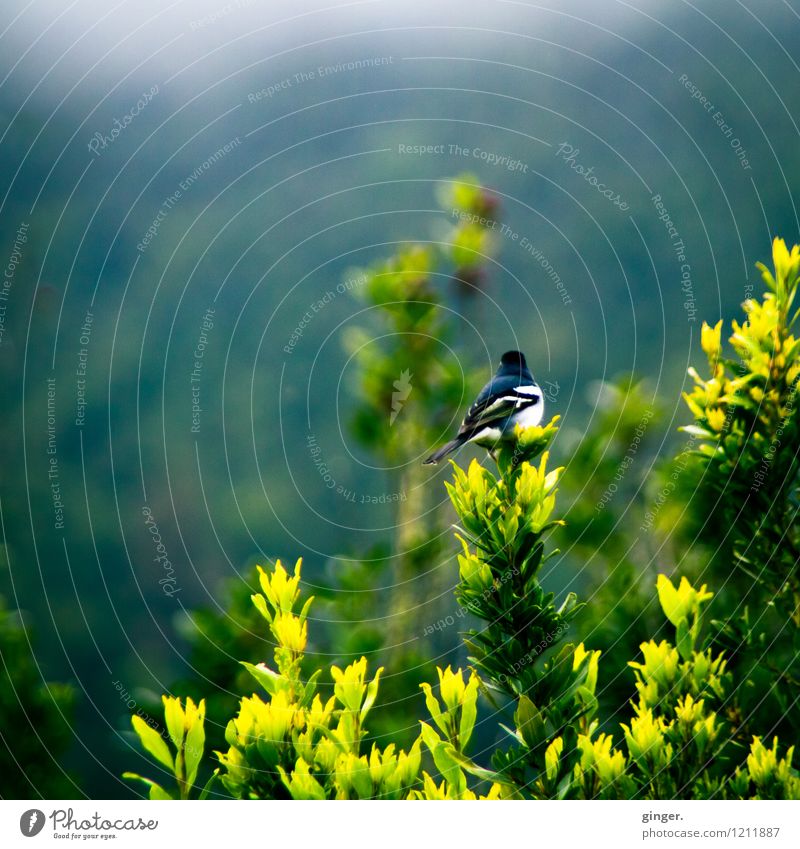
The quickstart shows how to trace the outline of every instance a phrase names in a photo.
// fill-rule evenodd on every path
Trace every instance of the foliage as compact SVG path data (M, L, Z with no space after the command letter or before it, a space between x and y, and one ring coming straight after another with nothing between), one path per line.
M683 429L697 440L691 484L696 492L688 505L701 519L691 528L712 552L710 577L729 591L731 614L716 623L718 644L729 652L738 685L729 711L739 717L743 737L749 737L756 714L767 726L796 737L800 729L800 707L790 694L800 686L800 535L797 522L800 423L796 409L797 380L800 375L800 341L793 332L798 315L794 302L800 277L800 246L788 251L782 239L775 239L773 246L773 271L758 263L767 291L761 301L750 298L744 302L745 322L733 321L729 343L735 357L728 356L722 342L722 321L702 327L702 346L707 357L710 376L704 379L693 367L689 372L696 385L684 398L695 422Z
M333 560L323 598L329 617L350 624L329 634L330 650L347 662L363 653L373 653L397 670L385 683L386 702L372 717L375 734L396 734L407 713L423 707L417 695L419 675L433 675L433 657L446 653L453 644L409 643L407 637L422 609L430 623L446 617L448 570L431 571L430 564L445 557L447 518L436 488L429 485L429 471L419 461L454 428L453 414L477 388L478 377L470 360L450 355L464 326L477 327L480 318L470 315L470 302L487 281L486 265L494 252L493 227L499 213L497 200L469 173L441 183L437 198L447 221L431 241L401 244L393 254L348 277L365 281L353 293L365 306L363 325L350 326L343 341L355 365L354 396L348 429L358 444L370 454L370 463L384 471L386 492L392 497L394 531L369 550L355 548ZM377 607L386 626L378 630L363 623L375 617ZM409 745L416 732L412 724L404 740Z
M182 706L180 699L166 695L162 697L168 740L155 728L138 715L132 717L132 724L143 748L163 767L171 773L175 780L176 790L171 793L155 782L134 773L123 773L124 778L143 783L148 787L150 800L189 799L197 777L205 746L205 703L203 699L197 705L188 697ZM218 772L216 770L196 798L205 799ZM175 750L173 755L169 742Z
M261 592L251 596L254 607L267 622L274 642L274 665L242 663L265 695L244 696L226 729L227 752L217 752L220 785L232 798L589 799L644 798L800 799L800 776L792 764L794 750L774 734L771 715L742 714L756 684L755 668L742 663L742 644L729 651L724 640L749 628L730 607L718 606L711 630L704 624L714 595L705 584L657 575L657 601L669 625L670 639L643 639L637 660L628 661L632 697L623 722L604 715L597 695L602 651L566 641L566 633L583 610L572 593L559 604L541 585L542 566L550 560L563 567L548 539L563 523L556 516L556 496L563 469L548 466L558 418L543 426L519 430L496 450L497 475L474 460L466 471L452 461L453 479L446 487L458 518L459 574L456 597L477 623L463 635L472 669L437 668L438 686L420 684L430 719L420 721L418 737L404 751L392 742L365 750L368 717L378 701L382 667L369 676L365 656L345 666L303 673L311 598L302 601L300 561L291 576L281 564L260 573ZM774 436L793 429L791 400L796 379L789 313L800 271L800 248L790 252L776 242L775 277L764 273L770 290L762 304L747 302L748 323L734 326L734 345L745 363L734 378L720 355L720 326L704 329L703 344L715 374L686 399L698 420L689 430L700 442L698 454L709 478L742 487L741 466L756 470L764 451L789 474L794 468L794 457L779 458ZM736 566L747 572L784 626L796 626L795 562L768 545L776 520L784 521L783 536L794 538L793 492L766 476L761 483L778 501L750 520L754 538L748 546L732 545ZM143 722L134 723L146 750L176 775L179 797L187 799L198 770L186 744L198 723L204 710L187 701L181 724L166 716L176 754ZM478 724L481 693L493 711L482 722L496 720L508 739L494 750L488 763L479 763L468 752ZM776 697L792 698L784 677L773 684Z
M702 607L713 597L704 586L696 589L683 577L677 587L664 575L658 576L657 589L662 611L675 630L675 643L648 641L641 644L642 661L628 664L635 670L636 697L630 722L622 724L624 747L614 747L612 735L599 732L596 690L600 653L566 643L542 660L546 649L559 643L564 621L575 615L574 601L568 597L559 609L542 591L535 575L544 557L542 535L556 525L551 518L559 470L547 472L547 452L542 453L538 468L529 462L548 442L552 425L519 434L515 453L499 454L499 467L506 473L499 480L473 462L467 475L454 465L455 481L449 492L463 526L459 596L486 625L483 631L469 633L466 639L487 688L509 695L514 713L513 746L495 753L493 761L504 795L532 798L653 798L762 797L767 786L776 798L795 797L800 789L788 750L784 762L764 754L759 739L754 737L746 764L736 762L741 748L716 710L725 706L731 682L725 658L701 642ZM756 764L770 761L770 778L761 781Z
M75 696L73 688L66 684L46 681L32 651L32 632L22 623L21 612L7 609L4 598L0 596L0 741L0 798L70 798L74 792L73 780L61 765L61 760L68 747L71 736L70 726Z
M537 467L521 458L543 448L556 432L555 423L518 432L515 454L502 449L498 457L499 466L507 471L499 480L474 459L466 474L453 462L454 483L446 486L461 523L458 536L464 549L459 559L460 582L455 592L463 607L487 623L482 631L470 630L464 640L472 653L470 659L494 688L512 697L527 693L537 682L534 659L547 648L556 644L576 612L576 597L571 593L557 610L551 594L546 594L536 578L545 560L542 537L557 523L551 520L558 478L562 470L546 471L548 454L544 453Z
M476 388L479 377L463 360L442 356L443 343L454 347L458 338L457 315L468 312L467 303L487 280L485 265L493 253L492 224L499 212L497 200L468 173L441 183L437 197L448 222L434 241L401 244L393 254L346 278L363 282L351 291L368 309L371 326L351 326L344 342L355 363L354 400L348 430L357 443L371 454L371 464L386 470L386 492L403 496L391 502L396 515L385 523L399 530L367 548L356 544L328 561L324 574L316 576L317 604L324 607L324 619L348 624L344 627L318 625L317 639L324 640L326 655L345 665L365 654L393 664L394 674L383 683L384 702L371 716L372 733L377 737L388 734L410 746L418 732L412 722L404 733L399 727L410 711L423 707L418 685L420 676L436 674L432 657L446 653L453 644L435 645L429 640L410 644L406 638L413 614L424 602L428 621L434 622L448 615L434 599L447 599L447 569L440 570L442 586L435 586L427 564L445 556L447 517L434 488L427 484L428 472L420 467L418 454L435 445L453 425L452 414ZM250 603L251 587L259 580L249 568L245 579L229 580L221 589L222 603L192 611L182 630L190 645L190 676L175 682L172 688L195 698L206 697L209 739L213 749L225 744L220 730L248 688L249 674L229 662L231 658L261 656L270 646L257 632L261 618ZM158 705L148 707L152 723L158 724ZM370 624L380 615L381 628Z
M632 685L625 671L627 662L661 623L661 614L651 588L655 577L654 554L663 550L664 541L642 532L647 512L646 486L663 438L663 405L646 382L625 374L614 381L591 385L586 393L593 406L592 420L585 432L563 430L559 436L559 452L570 459L558 483L568 521L553 530L554 542L565 552L560 566L574 576L571 581L588 601L573 624L573 634L586 643L603 646L603 663L599 671L598 697L606 714L624 706L632 694Z
M473 670L466 681L462 670L438 669L438 698L430 684L421 684L433 723L420 722L421 733L407 753L391 743L362 754L366 720L377 698L381 669L370 679L365 657L343 669L332 666L333 694L324 699L316 686L321 670L305 681L300 677L311 597L299 608L300 562L291 577L279 562L271 574L262 572L262 594L253 595L253 603L268 622L276 642L274 666L243 664L268 697L244 697L226 732L228 752L218 752L220 783L233 798L353 799L530 798L800 798L800 778L792 766L793 747L782 755L777 738L769 749L755 736L745 760L715 709L724 704L731 679L723 656L700 644L701 609L712 597L704 586L696 590L684 578L676 588L663 574L658 581L659 600L676 633L676 646L665 641L642 643L642 662L633 662L638 696L630 722L621 726L625 747L614 747L612 735L599 733L595 692L600 652L567 645L542 663L541 671L518 674L535 666L536 655L524 665L510 653L505 655L512 676L488 674L483 682ZM160 734L137 716L132 722L145 750L176 777L177 791L172 795L156 783L129 773L126 777L146 782L152 799L189 798L203 751L204 706L164 697L165 717L175 756ZM488 687L513 695L513 748L494 753L494 770L478 766L466 753L475 728L479 690ZM423 742L439 773L439 781L421 766ZM469 783L469 776L489 784L484 796ZM208 796L210 782L198 797Z

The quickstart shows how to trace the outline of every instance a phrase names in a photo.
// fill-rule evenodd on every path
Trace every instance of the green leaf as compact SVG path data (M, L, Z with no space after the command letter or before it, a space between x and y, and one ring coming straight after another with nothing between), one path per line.
M337 732L323 725L317 725L314 730L318 730L337 747L342 754L347 754L349 750L345 743L337 733Z
M306 682L300 704L301 707L307 707L311 702L316 691L317 681L322 673L322 668L319 668L312 673Z
M252 602L258 611L268 623L272 623L272 616L267 606L266 600L264 596L260 594L255 594L251 595Z
M461 718L459 728L459 739L460 749L463 751L466 747L471 737L477 717L477 702L479 682L477 676L472 675L465 689L461 710Z
M447 734L447 726L438 701L433 694L430 684L423 683L419 685L424 691L426 703L430 714L436 724L443 733Z
M185 728L184 727L184 712L180 704L180 700L174 697L162 696L164 707L165 720L170 737L177 750L180 750L183 744Z
M449 784L455 788L459 794L463 793L466 788L466 779L459 765L455 759L457 752L455 748L450 744L445 742L440 742L432 751L433 758L437 768L441 774Z
M299 615L300 621L305 621L307 617L310 608L315 598L314 596L310 596L306 601L303 606Z
M659 574L657 578L657 591L660 604L665 615L670 622L677 627L678 623L682 617L685 605L681 595L666 575Z
M522 736L518 730L512 729L503 723L498 723L499 728L504 732L514 739L518 743L524 743Z
M212 787L219 775L219 769L215 769L198 796L198 800L202 801L207 799L210 793Z
M300 757L290 778L282 767L277 767L282 780L294 800L325 800L325 792L322 786L310 772L309 765ZM366 777L367 793L369 792L371 781L368 773Z
M131 720L134 729L144 749L160 763L174 773L174 761L167 744L158 732L144 721L140 716L133 716Z
M173 801L174 797L158 784L154 784L150 789L149 797L151 801Z
M514 717L515 723L524 742L532 750L547 738L544 721L540 712L528 696L522 695L519 699L517 710Z
M679 431L695 436L702 439L712 440L717 438L718 435L699 426L695 425L687 425L679 428Z
M379 680L380 676L383 671L383 667L381 667L377 670L373 679L368 685L365 698L361 709L360 716L361 722L365 719L369 711L373 705L377 697L379 685Z
M276 686L280 679L280 675L274 671L268 668L265 664L261 663L256 665L243 661L241 663L258 683L270 696L274 696L276 692Z
M456 760L458 753L452 745L443 741L431 726L424 722L420 722L421 730L421 735L425 744L431 752L437 768L448 784L455 788L460 795L466 788L466 780Z
M474 763L470 758L451 747L451 749L448 754L459 766L472 775L480 779L491 782L499 783L505 786L513 787L517 786L502 774L494 771L483 768Z
M174 800L174 797L169 794L165 789L155 782L131 772L125 772L122 776L124 779L138 781L146 785L149 789L149 796L150 800Z
M421 735L424 743L432 752L436 746L442 742L442 740L432 727L426 723L421 721L420 723L421 729Z
M676 626L676 646L683 660L687 661L691 659L694 649L694 640L689 627L687 619L684 617L679 620Z
M187 731L184 751L185 761L186 782L190 787L194 784L199 766L204 752L205 737L204 722L198 718Z

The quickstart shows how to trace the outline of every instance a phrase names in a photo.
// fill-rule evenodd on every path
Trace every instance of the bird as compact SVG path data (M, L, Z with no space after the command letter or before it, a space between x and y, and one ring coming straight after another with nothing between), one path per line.
M508 351L502 355L498 370L481 391L467 413L454 439L448 442L424 460L423 464L436 464L446 456L468 442L472 442L493 451L500 442L513 438L515 426L529 427L538 425L544 416L544 399L542 390L535 381L528 367L524 354L518 351Z

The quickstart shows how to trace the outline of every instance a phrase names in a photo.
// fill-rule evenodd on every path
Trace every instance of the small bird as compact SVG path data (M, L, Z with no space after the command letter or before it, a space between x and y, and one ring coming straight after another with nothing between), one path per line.
M447 455L469 442L473 442L492 451L501 441L513 438L514 428L518 424L524 427L537 426L544 416L544 400L542 391L534 380L526 362L525 356L519 351L509 351L503 354L497 372L483 388L464 419L455 438L441 447L425 460L423 464L436 464Z

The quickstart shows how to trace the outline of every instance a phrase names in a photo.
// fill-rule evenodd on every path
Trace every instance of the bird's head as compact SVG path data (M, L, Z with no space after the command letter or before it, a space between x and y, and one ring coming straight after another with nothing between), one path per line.
M524 354L518 351L508 351L501 356L501 366L516 367L520 369L528 368Z
M526 362L525 355L518 351L508 351L502 355L500 366L497 375L518 377L521 381L532 381L533 379Z

